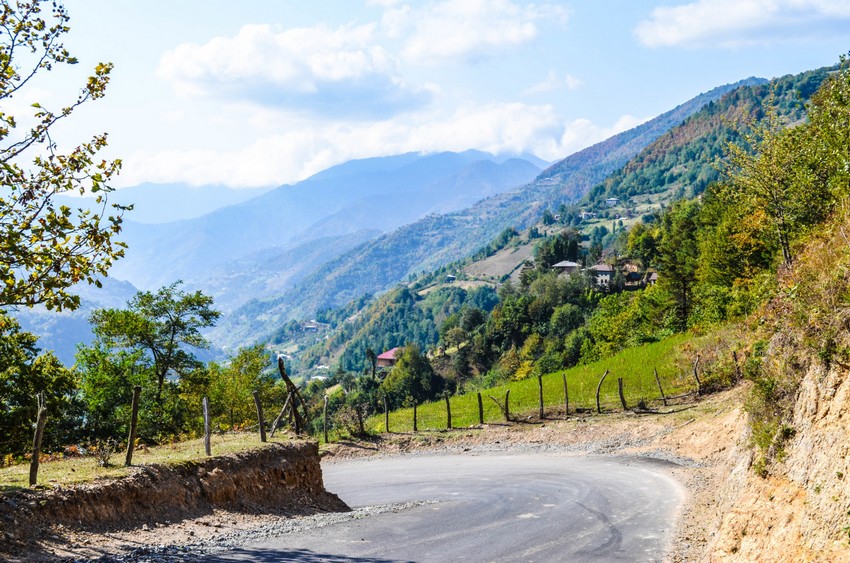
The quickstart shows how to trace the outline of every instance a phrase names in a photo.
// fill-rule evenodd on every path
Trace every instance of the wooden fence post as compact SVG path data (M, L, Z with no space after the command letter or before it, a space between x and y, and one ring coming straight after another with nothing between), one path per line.
M203 397L202 404L203 408L204 428L204 443L205 453L207 456L211 456L211 446L210 437L211 431L209 407L209 402L207 397Z
M510 413L509 404L510 388L506 391L504 409L505 418L506 422L510 422Z
M47 418L47 410L44 392L40 392L36 395L37 403L37 419L33 443L32 455L30 467L29 480L29 485L33 486L37 484L37 478L39 466L40 449Z
M452 422L450 402L450 398L449 393L445 393L444 397L445 397L446 408L447 412L447 430L452 430Z
M482 397L481 392L477 393L478 408L479 420L479 424L482 425L484 424L484 414Z
M742 372L739 361L737 353L738 352L733 350L732 354L735 367L735 384L738 384L742 378Z
M414 432L418 432L417 414L417 404L414 400L413 405L413 430Z
M567 381L566 374L562 374L564 393L565 416L565 420L569 413L569 398Z
M698 364L700 359L700 355L698 354L694 362L693 367L693 375L696 381L697 389L697 396L701 395L701 382L698 375Z
M365 430L363 418L362 407L361 403L355 406L355 410L358 422L359 436L365 436Z
M664 407L668 406L668 402L661 383L660 380L657 370L657 368L654 368L654 375L660 392Z
M606 370L599 382L596 391L596 401L597 413L601 414L600 395L601 386L604 380L610 371L606 369Z
M323 417L323 435L325 443L329 443L328 436L327 412L328 402L328 396L326 395L324 396Z
M141 386L135 385L133 391L130 427L128 440L127 451L125 461L125 466L131 466L135 445L138 415L139 403L141 390Z
M266 440L266 435L263 412L261 401L259 396L259 392L255 390L252 393L256 407L259 424L260 441L264 443Z
M385 411L385 422L386 432L390 434L389 416L389 412L388 399L386 393L383 398L383 402Z
M544 399L543 388L542 375L538 375L537 378L538 385L539 405L539 418L543 421L545 413L544 410Z
M628 410L627 405L624 394L623 384L623 380L620 376L618 379L618 391L622 406L624 411Z

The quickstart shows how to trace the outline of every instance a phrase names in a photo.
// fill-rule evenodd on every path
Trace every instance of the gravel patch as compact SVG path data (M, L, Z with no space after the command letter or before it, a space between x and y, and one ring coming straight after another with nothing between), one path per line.
M177 545L148 545L116 554L105 555L95 559L83 558L65 559L65 561L77 563L89 562L104 563L155 563L181 561L201 561L212 555L243 546L250 543L256 543L293 533L301 532L387 513L396 513L416 507L435 503L438 501L415 501L409 502L363 507L344 513L327 513L281 519L259 525L250 529L227 533L208 539Z

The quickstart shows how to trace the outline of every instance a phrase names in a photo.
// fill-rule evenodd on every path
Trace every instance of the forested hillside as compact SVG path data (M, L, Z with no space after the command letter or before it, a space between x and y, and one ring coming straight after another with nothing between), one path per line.
M769 106L786 122L793 123L804 119L806 112L805 105L834 66L779 78L769 82L737 89L716 101L709 102L703 109L663 135L622 168L616 171L590 191L587 196L587 208L595 210L604 210L606 198L616 197L627 203L632 197L649 194L666 194L664 201L694 197L702 193L708 185L720 179L723 159L730 143L740 143L751 124L763 118Z
M321 308L339 306L360 295L384 290L413 274L425 272L466 256L487 244L506 228L524 229L538 221L545 210L578 200L594 185L622 166L662 134L735 88L765 82L758 79L749 79L738 83L716 88L644 124L570 156L541 173L535 181L517 191L488 198L466 210L442 215L431 215L354 249L326 264L294 288L275 298L251 302L225 318L212 336L215 341L231 345L250 341L270 334L289 319L309 316Z

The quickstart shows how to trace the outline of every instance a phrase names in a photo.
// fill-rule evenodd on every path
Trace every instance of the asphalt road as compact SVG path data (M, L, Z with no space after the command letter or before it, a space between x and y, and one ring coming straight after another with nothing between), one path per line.
M400 561L662 561L684 493L682 487L656 462L626 459L536 454L508 455L425 455L338 463L323 467L326 489L338 494L351 508L415 501L429 501L394 513L377 514L319 528L284 535L219 556L216 560L373 562Z

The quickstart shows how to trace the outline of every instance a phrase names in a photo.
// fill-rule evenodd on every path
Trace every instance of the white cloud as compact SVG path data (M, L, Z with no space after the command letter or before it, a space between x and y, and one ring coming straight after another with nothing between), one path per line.
M529 87L522 92L525 95L529 95L553 92L565 88L571 91L579 89L584 85L584 81L570 74L560 76L554 70L550 70L546 79Z
M633 31L640 42L650 47L679 46L714 46L733 47L748 44L840 34L847 35L850 24L850 3L845 0L699 0L692 3L654 9L650 18L637 24Z
M409 86L398 76L395 58L376 42L375 25L345 26L334 29L321 26L280 31L263 24L243 26L234 37L216 37L203 45L183 44L163 55L158 71L159 76L170 81L178 92L186 96L217 97L232 100L247 100L269 106L333 116L341 115L375 117L390 115L397 111L421 106L430 99L431 93L428 88Z
M538 25L541 21L565 21L568 13L562 8L550 5L519 5L507 0L466 0L460 2L450 0L430 3L420 8L412 8L408 5L387 11L382 22L383 27L390 37L406 37L401 56L405 61L423 64L437 64L446 59L463 59L472 60L493 55L505 48L527 43L536 38L539 32Z
M406 121L388 120L373 123L313 125L291 130L284 134L266 136L243 148L227 152L208 150L141 152L124 159L124 167L119 180L122 187L143 182L184 182L192 185L223 184L235 187L269 186L298 181L329 167L352 159L412 152L460 151L475 148L493 153L517 153L530 152L546 160L556 160L640 123L638 119L626 115L610 127L602 127L587 120L563 121L551 106L514 103L494 103L480 107L463 107L444 115L419 115Z

